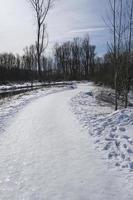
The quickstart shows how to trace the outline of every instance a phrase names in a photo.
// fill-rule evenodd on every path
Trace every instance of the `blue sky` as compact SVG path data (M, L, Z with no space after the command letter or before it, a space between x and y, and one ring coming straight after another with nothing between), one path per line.
M102 18L106 15L106 4L107 0L56 0L53 8L51 9L47 18L47 27L49 35L49 44L48 51L51 51L52 46L56 41L59 42L70 40L74 37L83 37L86 33L90 35L91 42L97 46L97 54L102 55L106 50L106 44L110 37L107 28L106 28ZM36 36L36 29L34 17L34 14L28 1L29 0L5 0L1 2L0 13L0 53L5 51L9 52L11 51L15 53L22 53L25 46L32 44L35 40Z

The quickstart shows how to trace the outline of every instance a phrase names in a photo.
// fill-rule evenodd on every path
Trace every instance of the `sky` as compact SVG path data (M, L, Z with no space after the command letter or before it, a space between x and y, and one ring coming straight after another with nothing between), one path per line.
M65 41L70 40L75 37L82 37L87 34L91 35L90 36L91 43L97 46L97 54L101 55L105 53L107 48L107 41L109 41L109 33L102 18L106 16L106 4L107 0L55 0L55 4L48 14L47 19L47 29L49 36L49 44L47 52L52 52L52 46L57 42L61 42ZM0 52L10 52L22 54L25 47L31 45L29 44L34 44L36 37L36 26L34 13L30 4L27 0L5 0L1 1L0 12Z

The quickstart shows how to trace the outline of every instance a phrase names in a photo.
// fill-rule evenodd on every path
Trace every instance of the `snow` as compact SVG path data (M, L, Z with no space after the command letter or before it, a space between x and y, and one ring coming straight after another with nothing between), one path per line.
M105 158L114 165L120 168L121 169L126 168L130 170L133 170L133 108L122 109L115 112L113 112L112 107L111 107L107 104L104 101L101 106L95 97L97 95L98 89L94 88L94 86L89 86L91 87L88 87L89 92L81 92L72 99L71 103L73 112L74 112L83 125L84 126L89 130L90 135L94 136L93 137L93 141L96 147L99 151L104 151L103 153L103 157Z
M48 95L52 93L56 93L56 92L71 88L71 86L66 86L68 87L63 86L65 87L58 87L44 88L46 87L33 91L35 90L23 93L25 94L14 95L16 96L7 97L3 99L0 99L0 133L2 133L6 127L7 126L11 123L11 120L23 107L39 97Z
M45 82L47 81L43 82L34 81L32 82L19 82L21 83L10 82L6 84L1 84L0 87L0 92L4 91L5 90L11 90L20 89L33 86L41 86L46 84L51 85L56 84L54 85L63 84L61 85L66 84L70 84L74 83L74 81L70 82L71 81L67 82L69 81L51 82Z
M40 86L41 84L41 83L36 81L36 82L33 83L29 82L15 83L1 84L0 87L0 91L3 90L11 90L12 89L13 90L14 89L26 87L30 87L31 85L31 84L35 86Z
M74 85L74 82L39 82L35 81L31 83L31 82L14 83L11 83L0 85L0 98L1 98L5 97L19 94L34 90L38 90L45 87L49 87L58 86L56 87L70 86Z
M34 92L17 98L11 101L9 107L7 102L3 104L5 110L13 107L7 115L6 121L4 125L5 131L1 131L0 140L0 199L3 200L83 200L132 200L133 178L131 172L119 171L107 164L105 160L101 158L101 154L94 149L94 145L91 139L93 137L88 134L85 128L81 126L75 116L72 112L71 109L80 115L81 124L84 124L87 128L88 118L86 118L88 115L87 109L89 109L93 116L93 120L102 115L102 109L105 115L113 110L106 105L104 110L102 104L94 110L92 109L97 105L93 94L96 89L93 84L79 84L77 89L74 85L74 87L64 88L52 88L45 91L38 91L38 95ZM84 99L80 98L80 105L78 99L84 94L89 97L89 104L86 100L86 96ZM83 106L86 110L83 121L82 112ZM4 112L1 110L0 115ZM83 103L85 101L85 106Z

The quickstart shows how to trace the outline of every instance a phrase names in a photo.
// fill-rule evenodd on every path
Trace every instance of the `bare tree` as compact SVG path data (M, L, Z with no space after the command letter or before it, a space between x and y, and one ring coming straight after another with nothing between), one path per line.
M127 1L128 9L127 11L126 9L128 17L128 21L127 24L129 24L128 27L128 40L127 44L128 42L127 47L127 63L126 70L125 91L124 96L125 94L125 108L127 107L128 101L128 93L130 89L130 83L131 85L130 81L131 83L130 78L130 71L132 63L131 60L132 53L133 43L133 37L132 39L133 35L133 0L131 0L129 4L129 1Z
M96 46L95 48L95 46L90 44L90 40L89 35L86 35L84 39L83 40L81 48L82 46L82 58L83 58L82 60L85 71L85 76L88 80L89 76L92 77L93 77L94 71L94 67L95 51Z
M46 22L45 24L46 17L50 8L51 8L53 1L54 0L29 0L34 10L36 15L37 29L37 39L36 44L37 54L37 58L38 70L40 78L41 78L41 56L47 46L48 42L48 40L47 40L45 45L44 43L45 37L47 37L46 28Z
M120 73L121 71L120 56L120 52L122 45L122 40L123 32L125 31L123 25L123 0L108 0L109 6L111 13L111 19L109 15L108 20L108 26L112 34L113 40L113 41L109 46L108 44L110 55L113 55L112 60L114 71L114 78L115 96L115 110L119 109L118 108L118 103L119 93L121 89L120 86L120 81L121 77Z
M82 63L83 61L83 65L85 70L85 76L88 80L89 75L89 71L90 57L90 39L88 34L84 39L82 45L82 52L83 56L82 54L83 59Z

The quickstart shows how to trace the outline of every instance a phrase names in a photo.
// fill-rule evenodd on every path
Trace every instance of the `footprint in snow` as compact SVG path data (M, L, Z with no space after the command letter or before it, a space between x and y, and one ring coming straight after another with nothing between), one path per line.
M117 127L112 127L111 131L114 132L117 130Z
M120 165L121 164L117 162L116 164L115 162L115 166L119 167Z
M125 132L126 131L125 127L119 127L119 129L121 132Z
M122 153L121 156L122 159L124 160L126 156L124 156L126 155Z
M123 144L123 146L126 150L127 147L127 144Z
M104 147L103 150L108 150L110 148L111 144L111 142L107 143Z
M126 135L124 135L121 137L127 140L129 140L130 137Z
M111 133L110 132L110 137L113 138L115 137L115 134Z
M128 167L127 163L126 165L122 165L122 168L128 168Z
M133 145L133 141L130 137L128 140L128 143L131 145Z
M133 169L133 162L130 162L129 165L129 167L132 171Z
M133 153L133 150L129 148L128 147L127 151L130 155L131 154Z

